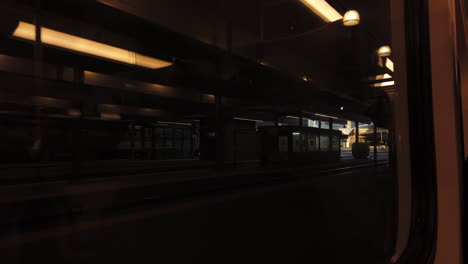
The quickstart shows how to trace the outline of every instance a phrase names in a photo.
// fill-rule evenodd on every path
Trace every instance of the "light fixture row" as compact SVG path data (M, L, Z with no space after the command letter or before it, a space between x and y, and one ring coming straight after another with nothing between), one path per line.
M299 0L310 9L324 21L327 23L336 22L334 21L342 20L345 26L357 26L360 22L360 14L355 10L350 10L346 12L343 16L326 1L324 0Z
M87 39L69 34L43 27L41 27L41 41L46 45L64 49L88 55L94 56L113 61L145 68L150 69L156 69L170 66L174 63L147 56L131 51L113 46ZM30 41L36 41L36 26L26 22L20 21L17 27L13 33L13 37Z

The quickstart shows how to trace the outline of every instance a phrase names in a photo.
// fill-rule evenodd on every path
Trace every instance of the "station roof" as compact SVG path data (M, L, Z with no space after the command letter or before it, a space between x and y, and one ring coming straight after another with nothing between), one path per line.
M94 71L140 81L199 90L203 93L215 95L221 93L227 96L240 98L244 109L293 108L343 116L355 120L366 119L369 109L376 97L382 96L383 92L367 85L368 76L382 73L380 68L376 67L374 52L381 44L389 44L388 0L378 1L357 0L347 1L345 5L339 1L328 1L342 11L353 8L361 11L363 25L351 30L344 27L338 22L326 24L297 1L289 0L248 1L182 0L167 1L139 0L103 0L99 2L90 0L72 1L42 0L44 18L43 23L59 27L64 31L83 35L89 38L103 39L139 52L174 62L173 66L155 70L147 70L124 66L51 49L46 50L46 57L49 62L68 65L73 60L73 66L89 67ZM14 54L32 54L29 46L11 42L2 38L2 47ZM33 0L22 0L17 2L32 6ZM232 46L226 44L232 39ZM302 76L307 76L308 80L304 81ZM232 32L231 38L226 32ZM346 111L340 111L343 105Z

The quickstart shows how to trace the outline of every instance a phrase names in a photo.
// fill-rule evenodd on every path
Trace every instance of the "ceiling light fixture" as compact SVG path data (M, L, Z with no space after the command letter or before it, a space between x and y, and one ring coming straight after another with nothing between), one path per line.
M343 18L343 23L345 26L349 26L349 27L358 25L360 22L360 14L355 10L350 10L346 12Z
M110 60L126 64L138 66L150 69L156 69L170 66L174 63L150 57L127 50L109 45L90 40L43 27L41 29L41 40L44 44L69 50ZM32 41L36 41L36 29L35 25L20 21L17 28L13 33L13 37Z
M382 80L389 79L393 78L391 75L386 73L387 74L377 75L375 78L375 80Z
M244 118L236 117L233 119L238 120L244 121L259 122L264 122L263 120L259 120Z
M300 0L301 2L309 8L317 15L323 20L328 23L338 21L336 20L340 20L344 17L343 16L324 0Z
M158 121L159 124L168 125L175 125L188 126L192 126L192 124L188 123L184 123L172 122Z
M388 46L383 46L381 47L380 47L378 51L378 55L381 57L387 57L391 56L391 54L392 52L390 47Z
M393 72L394 72L394 64L392 60L388 58L386 58L386 62L385 64L386 68Z
M395 85L395 81L386 81L388 82L376 83L371 86L376 87L384 87L393 86Z

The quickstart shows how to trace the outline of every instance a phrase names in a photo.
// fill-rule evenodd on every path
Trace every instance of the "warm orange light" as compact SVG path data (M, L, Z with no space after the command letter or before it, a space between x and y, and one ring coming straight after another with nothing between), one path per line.
M158 121L159 124L168 125L172 124L173 125L189 126L192 126L192 124L188 123L184 123L172 122Z
M299 0L327 23L332 22L343 19L343 16L324 0Z
M386 60L385 66L386 64L386 68L393 72L394 72L394 64L392 60L388 58Z
M379 80L390 79L393 77L389 74L385 74L381 75L377 75L375 79L375 80Z
M378 51L378 55L381 57L387 57L391 56L391 48L388 46L383 46L381 47L380 47Z
M43 27L41 29L41 40L44 44L62 48L85 54L91 55L114 61L146 68L153 69L161 68L170 66L172 63L143 55L127 50L101 43L64 33ZM34 41L36 40L36 36L35 25L20 21L18 26L13 33L13 36L19 38Z
M121 119L121 115L117 113L100 113L100 116L102 120L119 120Z
M393 81L388 81L386 82L378 83L371 85L374 87L383 87L394 86L395 84L395 82Z
M78 109L69 109L68 111L68 115L72 117L75 117L76 118L81 116L81 111Z
M343 18L343 24L346 26L355 26L359 24L360 22L360 14L355 10L350 10L346 12Z

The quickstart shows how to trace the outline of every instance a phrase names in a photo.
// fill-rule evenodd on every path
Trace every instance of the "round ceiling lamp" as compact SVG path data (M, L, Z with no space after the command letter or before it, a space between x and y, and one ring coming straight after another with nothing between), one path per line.
M378 51L378 55L381 57L387 57L391 56L391 48L388 46L383 46L381 47L380 47Z
M355 26L359 24L360 22L360 17L359 13L355 10L348 10L344 15L343 20L343 24L346 26Z

